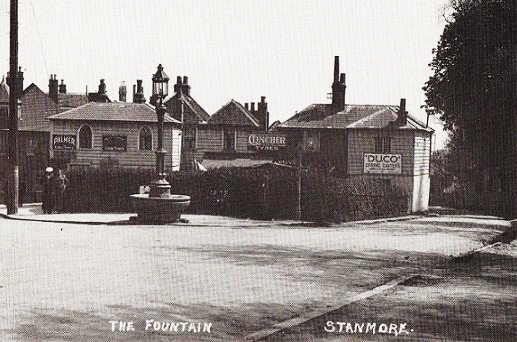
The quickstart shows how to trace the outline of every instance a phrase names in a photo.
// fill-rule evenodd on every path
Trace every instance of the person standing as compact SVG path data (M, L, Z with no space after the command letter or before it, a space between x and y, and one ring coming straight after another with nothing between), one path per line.
M55 196L55 177L52 166L45 169L45 175L42 182L43 184L43 201L42 205L43 213L47 214L51 214L54 208Z
M59 213L64 212L65 208L65 194L68 183L68 179L66 175L62 169L58 169L58 174L55 181L56 181L56 209Z

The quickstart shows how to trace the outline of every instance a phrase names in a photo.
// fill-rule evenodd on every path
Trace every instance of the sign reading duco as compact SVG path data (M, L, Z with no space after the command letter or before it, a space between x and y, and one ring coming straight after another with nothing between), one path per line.
M364 153L363 157L364 173L369 174L402 174L402 155L398 154L390 154L368 153Z

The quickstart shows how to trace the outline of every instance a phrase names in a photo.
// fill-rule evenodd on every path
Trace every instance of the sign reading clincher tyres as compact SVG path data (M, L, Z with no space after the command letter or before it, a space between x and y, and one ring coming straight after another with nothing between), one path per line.
M248 146L247 144L249 150L262 151L277 151L281 148L286 147L286 137L281 135L275 134L259 133L261 134L251 134L248 138Z
M364 153L363 157L364 173L371 174L402 174L402 155L398 154L390 154L368 153Z

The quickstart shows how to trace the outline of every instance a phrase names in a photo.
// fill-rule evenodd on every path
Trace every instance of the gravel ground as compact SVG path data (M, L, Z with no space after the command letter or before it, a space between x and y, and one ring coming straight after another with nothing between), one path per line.
M339 309L328 314L264 339L266 341L336 341L340 340L355 341L384 341L388 340L421 341L515 341L517 334L517 253L517 240L510 243L500 244L459 260L450 260L439 267L429 269L427 273L413 279L381 294ZM368 332L351 331L347 332L345 324L340 332L338 322L377 322L377 324L405 324L405 332L399 335Z
M403 274L414 273L444 262L452 255L457 255L482 246L483 242L509 226L508 222L491 218L459 217L441 217L377 224L351 224L329 227L305 227L268 224L261 226L238 221L217 219L217 225L141 226L100 226L19 221L0 219L0 339L5 340L103 340L128 341L181 339L188 340L242 340L246 335L301 314L337 305L346 298L387 282ZM210 332L197 332L194 325L189 332L154 331L153 325L145 331L146 319L164 322L199 322L212 324ZM116 324L113 332L110 321L122 321L127 323ZM133 322L134 331L118 331L128 330L129 322Z

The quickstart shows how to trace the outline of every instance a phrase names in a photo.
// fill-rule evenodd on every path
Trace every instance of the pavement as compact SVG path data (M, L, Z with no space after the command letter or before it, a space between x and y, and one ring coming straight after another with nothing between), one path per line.
M332 315L334 321L386 322L390 319L407 322L413 340L431 337L448 340L449 319L441 315L430 325L424 321L431 314L442 312L440 292L429 292L430 286L420 291L417 304L406 296L417 296L413 274L425 275L434 270L448 270L451 262L487 247L511 227L510 222L494 217L466 215L412 216L320 226L294 221L261 221L198 215L181 215L188 223L157 226L134 225L130 220L132 213L80 214L42 214L39 204L26 204L14 215L8 215L4 206L0 209L0 246L0 339L5 340L100 340L129 341L182 339L215 341L272 339L291 340L338 340L351 337L325 331L325 317ZM162 322L209 322L214 324L211 333L164 331L145 328L149 319ZM131 331L112 330L110 321L134 322L136 329ZM461 282L452 281L448 287L453 290L445 300L456 297ZM357 340L371 339L385 340L385 335L356 335ZM454 315L456 310L468 311L472 307L452 305L449 312ZM469 267L462 264L457 267L468 275ZM483 321L479 326L486 327L491 321ZM506 315L502 322L512 322ZM454 337L462 341L459 331ZM432 304L433 312L425 311ZM491 284L494 291L501 287ZM484 289L487 283L479 282ZM432 295L432 302L425 298Z
M60 213L44 214L42 210L42 203L27 203L18 208L18 213L8 215L7 208L4 204L0 204L0 216L8 219L45 222L98 225L108 225L135 224L131 219L136 217L136 213ZM303 222L292 220L264 220L241 219L230 217L206 215L181 214L182 222L173 223L176 225L203 226L228 226L229 221L231 225L240 226L245 225L259 226L268 225L272 226L285 225L311 225L311 223ZM353 223L360 224L368 224L409 220L421 217L417 215L407 215L407 216L357 221Z

